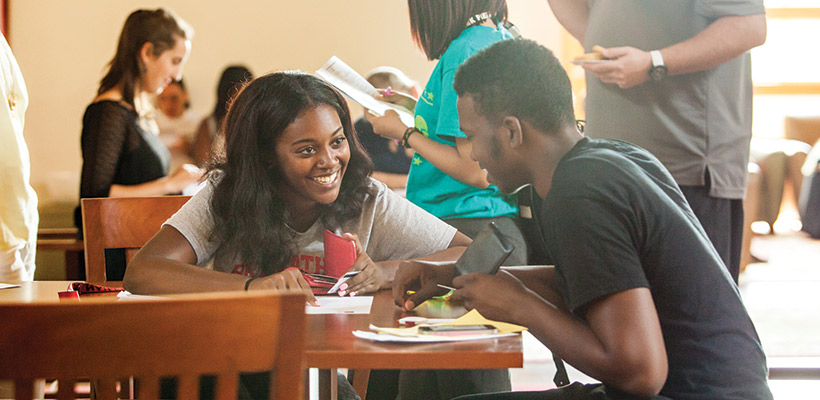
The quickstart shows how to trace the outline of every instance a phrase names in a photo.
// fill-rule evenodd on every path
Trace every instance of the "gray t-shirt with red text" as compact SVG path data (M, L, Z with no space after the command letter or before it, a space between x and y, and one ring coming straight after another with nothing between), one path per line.
M423 210L390 190L381 182L370 178L371 193L366 196L360 217L335 226L325 226L320 218L305 233L296 233L296 253L287 267L297 267L307 272L324 273L324 255L323 232L326 228L337 234L349 232L357 235L365 251L373 261L400 260L424 256L447 248L455 235L456 229ZM251 271L221 249L221 244L212 240L213 220L210 210L210 202L214 184L209 183L164 224L175 228L186 238L196 252L197 265L223 272L229 272L244 275L254 275Z

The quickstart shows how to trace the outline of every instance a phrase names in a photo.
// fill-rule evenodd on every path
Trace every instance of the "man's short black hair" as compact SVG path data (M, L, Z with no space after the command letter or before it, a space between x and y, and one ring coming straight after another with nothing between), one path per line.
M454 88L458 96L471 95L477 111L494 124L499 124L502 116L511 115L529 123L538 130L547 133L554 133L566 124L575 125L575 120L572 99L571 85L568 76L558 60L550 50L531 40L518 39L498 42L476 54L462 64L455 75Z

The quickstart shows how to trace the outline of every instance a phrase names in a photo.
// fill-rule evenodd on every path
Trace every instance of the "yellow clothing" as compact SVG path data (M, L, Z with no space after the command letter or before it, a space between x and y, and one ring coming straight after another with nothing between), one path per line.
M24 115L28 105L28 96L23 78L18 65L5 38L0 34L0 104L0 281L7 282L33 280L36 241L39 218L37 208L37 196L30 184L30 163L29 154L23 135Z

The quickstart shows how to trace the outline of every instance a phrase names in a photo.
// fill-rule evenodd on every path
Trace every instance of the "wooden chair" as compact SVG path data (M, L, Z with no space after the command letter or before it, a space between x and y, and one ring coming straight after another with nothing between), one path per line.
M120 198L90 198L81 200L84 236L86 280L90 282L107 282L105 267L105 249L121 248L126 250L126 262L130 261L133 256L152 236L158 232L162 224L189 200L191 196L158 196L154 197Z
M305 365L304 357L305 335L304 295L298 294L278 294L254 292L234 292L174 296L154 301L116 301L113 297L84 299L79 302L0 304L0 321L5 321L0 331L0 379L14 380L16 399L32 399L33 381L39 378L56 378L58 382L57 399L75 399L74 380L90 377L94 381L98 399L117 398L116 381L132 376L138 380L138 399L159 398L159 377L177 377L179 399L198 399L200 375L216 375L215 399L237 399L238 372L271 371L269 398L303 400Z
M806 143L812 146L820 140L820 116L786 116L784 119L784 135L786 139L798 140Z

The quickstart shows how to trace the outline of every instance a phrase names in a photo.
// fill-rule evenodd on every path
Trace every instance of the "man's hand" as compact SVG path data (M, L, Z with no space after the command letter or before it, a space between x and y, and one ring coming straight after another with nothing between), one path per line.
M524 312L529 312L523 300L524 296L530 295L538 296L525 287L523 283L507 271L501 270L495 276L478 273L472 273L457 277L453 281L453 286L457 289L451 297L451 301L462 302L467 309L476 309L486 318L493 320L515 323L520 323L515 311Z
M584 63L583 68L604 82L616 84L621 88L629 88L645 82L649 79L648 73L651 66L651 58L649 52L644 51L633 47L614 47L612 48L602 48L601 53L607 61L599 63Z
M270 290L286 292L300 292L306 295L308 302L314 306L320 305L316 300L309 285L305 280L300 270L296 268L289 268L284 271L268 276L257 279L251 282L250 286L248 286L248 290Z
M393 283L393 295L395 303L405 311L411 310L424 301L434 296L445 294L448 290L440 288L436 284L451 285L455 272L453 262L439 262L412 260L401 263ZM413 291L412 295L407 291Z

